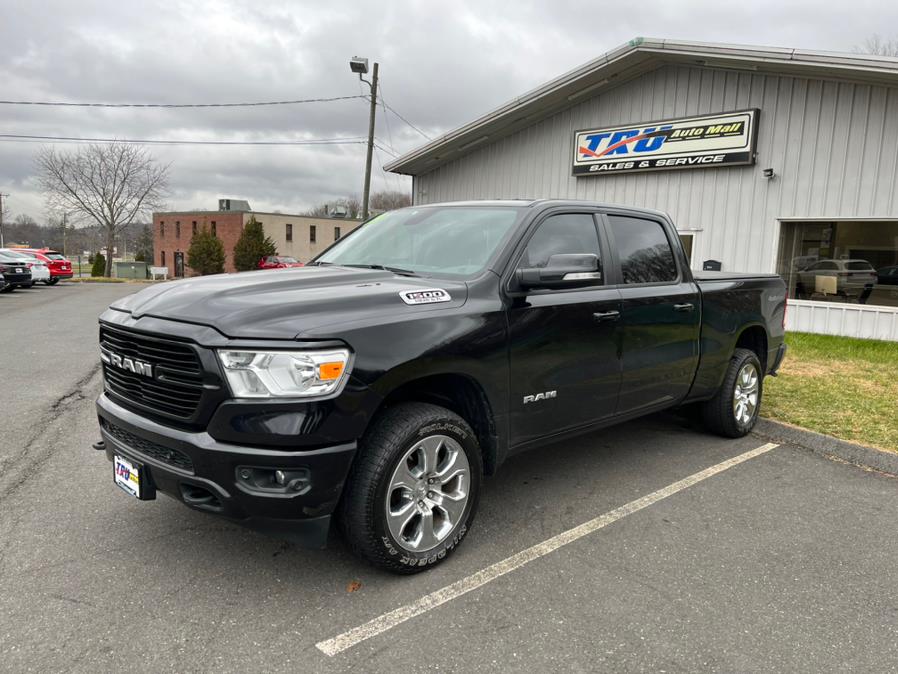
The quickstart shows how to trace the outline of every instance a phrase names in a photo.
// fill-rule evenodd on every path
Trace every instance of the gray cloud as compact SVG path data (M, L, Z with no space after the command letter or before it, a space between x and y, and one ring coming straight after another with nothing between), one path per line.
M700 0L676 3L648 0L637 5L578 1L421 3L410 0L342 3L221 1L217 2L113 2L109 0L34 2L0 0L6 20L0 23L2 99L126 102L221 102L352 95L365 91L345 65L354 53L380 61L383 91L389 103L431 136L465 122L515 96L638 35L848 51L870 35L898 25L898 4L887 2L822 3L806 1L787 3L765 0L737 5ZM172 208L213 207L218 196L246 197L256 208L295 211L344 194L361 192L364 164L364 145L318 147L153 147L158 160L171 163ZM328 103L249 109L109 110L0 106L0 133L146 138L253 139L364 136L368 127L366 102L358 99ZM10 193L9 210L43 216L43 202L32 176L36 144L0 142L0 190ZM377 137L403 152L424 140L397 118L379 108ZM383 174L375 157L373 176L374 189L410 189L408 178Z

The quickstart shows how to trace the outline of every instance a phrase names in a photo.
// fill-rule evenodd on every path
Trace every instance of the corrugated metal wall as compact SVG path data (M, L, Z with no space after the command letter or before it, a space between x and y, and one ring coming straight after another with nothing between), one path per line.
M694 265L711 258L723 261L724 271L775 271L780 218L898 217L898 88L693 67L667 66L575 105L509 137L473 150L469 154L415 178L415 202L419 203L484 198L578 198L654 208L668 212L681 230L698 230L693 251ZM580 129L753 108L761 109L756 165L748 167L690 169L574 178L571 174L573 132ZM766 180L760 172L771 166L777 177Z

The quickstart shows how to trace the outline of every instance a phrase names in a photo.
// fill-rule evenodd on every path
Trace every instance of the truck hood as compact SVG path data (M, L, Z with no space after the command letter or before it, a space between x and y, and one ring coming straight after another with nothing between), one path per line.
M305 267L214 275L159 284L116 301L111 308L130 313L136 319L146 316L210 326L230 338L264 339L293 339L329 325L375 319L390 322L414 312L438 311L462 306L468 297L465 282L401 276L388 271L330 266ZM403 291L419 291L436 288L442 289L450 296L449 301L429 304L407 304L400 295Z

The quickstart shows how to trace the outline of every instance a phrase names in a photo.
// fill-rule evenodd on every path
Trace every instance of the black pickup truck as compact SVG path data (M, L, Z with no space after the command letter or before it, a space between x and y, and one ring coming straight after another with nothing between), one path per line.
M183 503L307 545L323 546L333 517L352 548L374 564L398 572L416 572L442 561L462 540L474 520L482 479L519 451L668 408L689 405L701 413L708 428L729 438L747 434L756 423L765 374L774 374L783 357L786 289L778 276L763 274L692 274L670 218L658 212L585 202L551 200L470 202L411 207L379 215L331 246L306 267L211 276L160 284L116 302L99 318L104 390L97 402L103 449L114 466L114 482L134 497L151 500L159 490Z

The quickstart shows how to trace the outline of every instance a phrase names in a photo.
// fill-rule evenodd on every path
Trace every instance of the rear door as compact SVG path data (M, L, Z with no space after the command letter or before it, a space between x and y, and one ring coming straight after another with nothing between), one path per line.
M659 219L640 214L608 212L604 218L614 263L615 280L620 290L622 303L620 325L622 379L616 414L621 415L673 403L687 396L698 364L701 305L699 291L688 272L680 249L676 247L669 228Z
M597 285L574 289L547 289L513 293L508 311L510 375L510 439L513 446L566 430L586 425L614 414L620 381L617 329L620 312L620 297L618 289L607 287L603 278ZM512 269L544 267L551 255L569 253L596 254L600 261L600 273L604 274L607 244L600 244L597 214L593 211L554 212L543 218L525 237L525 246L511 265Z

